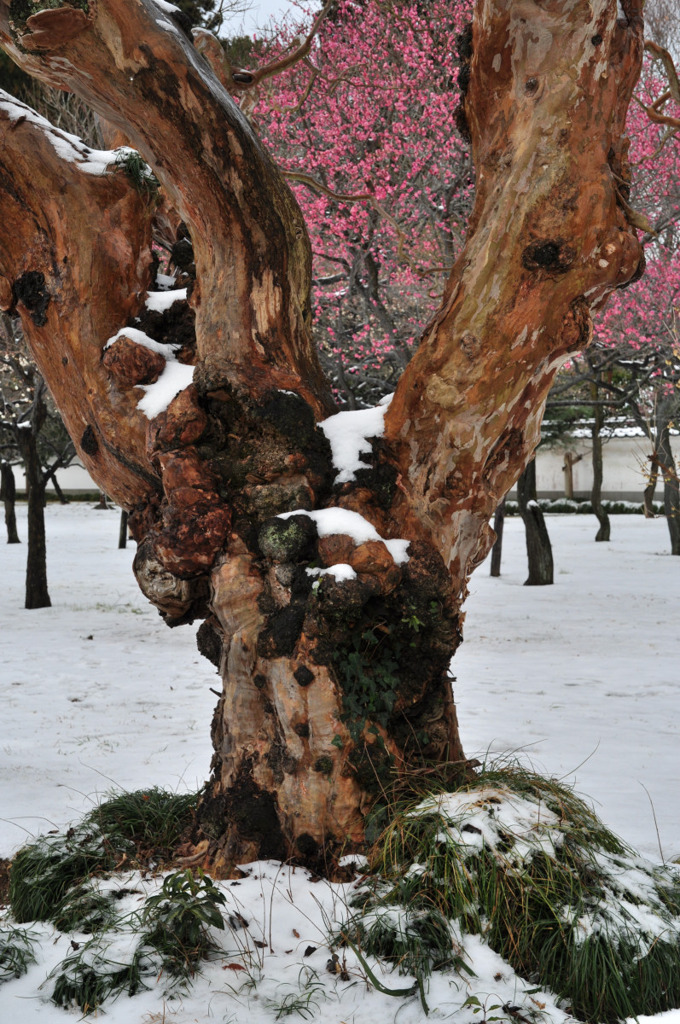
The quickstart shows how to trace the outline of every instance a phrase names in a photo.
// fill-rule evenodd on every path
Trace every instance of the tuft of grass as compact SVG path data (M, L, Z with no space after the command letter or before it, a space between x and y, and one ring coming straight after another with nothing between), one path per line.
M63 961L55 971L56 979L51 999L56 1005L69 1009L76 1006L86 1015L97 1010L107 998L125 993L131 997L148 987L144 979L158 973L159 965L149 958L133 941L133 936L127 936L127 950L120 934L114 942L106 942L101 935L96 936Z
M91 930L87 922L95 927L98 915L102 923L106 918L103 895L90 892L89 897L81 890L73 893L90 878L112 870L125 861L128 866L158 864L170 858L174 847L193 819L193 810L197 798L195 794L174 794L154 788L148 790L118 794L100 804L77 826L64 833L42 836L19 852L12 862L9 889L11 911L18 922L52 920L63 930Z
M123 172L137 192L149 199L153 199L157 196L159 188L159 182L148 165L137 151L127 147L122 147L117 151L116 164Z
M638 858L599 821L590 808L564 786L520 768L486 770L454 792L415 801L395 815L373 850L373 877L353 901L354 909L340 935L367 953L390 961L400 973L413 975L421 991L432 970L469 970L460 943L461 932L478 933L521 975L551 988L569 1004L570 1012L587 1020L612 1021L671 1008L680 1001L680 877L672 868L658 867Z
M149 789L117 794L104 801L89 815L88 819L104 833L121 840L133 842L139 855L152 856L159 862L168 859L183 834L193 821L193 812L197 802L197 794L176 794L154 787Z
M31 932L25 929L17 928L0 928L0 984L11 979L22 977L27 971L29 966L36 962L34 948L35 938Z
M303 967L299 973L297 986L290 986L290 990L277 1000L268 1000L267 1004L272 1011L276 1011L275 1016L276 1021L295 1015L305 1020L321 1020L319 1013L321 1003L325 1001L326 997L325 987L316 971L308 967Z
M89 883L84 883L68 890L64 898L52 915L52 921L61 932L79 932L90 934L108 929L113 923L116 917L112 897L99 892Z
M19 851L11 864L9 898L12 912L18 923L49 920L57 913L70 889L93 875L113 869L122 856L130 851L129 844L113 841L87 821L63 834L41 836L32 844Z

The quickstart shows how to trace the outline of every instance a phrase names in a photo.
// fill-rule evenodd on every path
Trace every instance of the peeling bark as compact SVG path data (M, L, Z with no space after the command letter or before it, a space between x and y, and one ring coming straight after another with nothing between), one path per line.
M52 129L0 102L0 298L21 312L25 334L90 473L129 512L139 586L172 625L203 617L198 645L219 665L225 687L213 719L213 770L199 806L197 845L219 873L256 856L288 857L330 870L340 852L362 846L366 811L397 775L417 766L449 761L452 773L468 770L458 733L448 663L457 646L467 577L492 542L488 520L533 453L547 391L563 358L590 340L590 312L639 271L642 251L627 220L625 114L642 56L642 36L633 2L627 23L617 23L615 1L480 0L475 11L469 87L464 103L478 175L477 199L466 246L452 273L442 304L401 381L386 417L386 435L355 482L336 486L328 441L315 423L334 409L313 348L310 321L310 247L299 208L246 120L192 45L150 0L107 0L14 16L11 0L0 0L0 41L17 63L42 80L78 93L147 159L162 188L159 198L138 192L113 156L104 175L87 173L88 153L68 160ZM149 247L154 215L172 241L175 260L192 278L187 302L160 316L145 308L145 292L154 282ZM360 513L384 539L408 538L409 560L397 565L382 541L320 536L308 513L336 506ZM140 392L173 362L194 365L193 382L148 421L137 407ZM357 575L349 581L307 573L348 563ZM159 343L177 342L171 353L135 343L135 327Z
M486 523L536 447L546 396L557 369L568 353L586 347L591 337L591 310L601 307L610 291L631 281L641 264L643 253L622 201L630 178L624 129L626 109L639 74L643 41L641 20L633 9L627 22L616 21L616 3L606 0L589 3L480 0L475 9L469 86L464 102L477 172L477 196L465 246L452 272L441 306L402 378L386 418L387 438L395 445L403 486L403 515L417 532L424 529L444 555L457 588L485 555L492 539Z

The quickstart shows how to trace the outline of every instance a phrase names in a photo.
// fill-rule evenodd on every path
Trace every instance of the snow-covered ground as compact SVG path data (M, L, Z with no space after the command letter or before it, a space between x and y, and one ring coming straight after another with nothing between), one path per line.
M611 543L594 544L595 521L583 516L551 516L549 522L557 569L553 588L523 588L526 571L521 522L507 520L503 576L493 581L483 566L471 581L465 644L455 659L456 693L466 752L482 757L519 751L541 769L566 778L591 798L604 821L641 852L655 860L680 854L680 693L677 685L680 645L677 617L680 559L669 556L665 522L614 516ZM0 729L0 856L10 856L31 834L59 827L78 817L107 791L161 785L181 791L196 789L207 775L210 756L209 725L218 681L212 666L197 654L191 628L169 630L138 592L130 568L134 547L117 550L118 512L75 505L47 507L48 571L53 608L30 612L22 609L25 546L0 546L0 673L3 711ZM477 937L465 941L477 977L461 992L448 976L436 975L429 990L430 1016L426 1019L417 997L400 1001L366 986L360 964L348 954L349 982L328 975L323 918L341 914L347 889L309 882L305 872L262 863L236 889L225 882L225 890L267 945L243 972L237 944L225 960L210 965L188 996L165 1001L161 987L105 1007L110 1024L270 1023L289 1014L302 993L298 1018L332 1024L421 1023L449 1019L464 1024L480 1018L460 1005L470 993L488 1005L517 1002L524 985ZM41 960L24 979L0 987L0 1021L51 1024L81 1017L45 1003L50 985L36 992L52 965L68 951L70 939L41 924ZM532 999L546 1004L540 1018L558 1024L566 1017L542 994ZM680 1010L655 1019L680 1024ZM382 981L391 988L404 982L388 975ZM20 534L26 537L24 511L20 513Z
M646 856L660 858L654 817L665 859L680 856L680 558L669 555L669 538L665 519L647 520L640 516L613 516L611 542L595 543L596 519L588 516L547 516L555 563L555 584L550 587L523 587L527 573L522 520L507 519L501 578L491 579L485 564L471 577L463 644L451 665L458 681L454 686L466 753L481 757L516 750L524 752L538 769L565 779L590 798L606 824Z

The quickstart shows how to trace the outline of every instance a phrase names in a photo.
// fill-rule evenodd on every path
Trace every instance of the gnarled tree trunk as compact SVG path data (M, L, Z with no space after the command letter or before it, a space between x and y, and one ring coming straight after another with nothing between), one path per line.
M20 15L18 4L0 0L0 42L22 67L44 80L77 92L120 131L151 165L168 202L185 224L197 277L187 301L152 316L145 306L145 290L154 284L149 235L157 206L125 173L125 159L95 157L19 108L1 102L0 271L34 353L88 469L105 491L130 512L139 584L172 625L202 616L199 643L221 669L224 688L213 722L214 760L199 812L201 846L217 871L256 856L294 857L319 866L364 842L364 813L394 772L444 759L465 768L448 673L449 660L460 640L460 610L468 576L492 543L489 518L534 451L548 388L563 358L590 340L590 311L638 272L642 253L621 201L628 175L623 124L642 54L641 4L628 0L626 21L616 22L616 1L480 0L463 54L471 72L464 104L478 175L477 199L464 251L456 264L441 304L385 415L385 434L354 479L336 483L330 444L316 423L334 410L310 337L310 247L298 206L243 116L190 43L150 0L105 0ZM192 378L163 411L140 412L136 388L183 363L195 366ZM394 559L389 540L408 540L408 560ZM133 327L177 349L153 349Z

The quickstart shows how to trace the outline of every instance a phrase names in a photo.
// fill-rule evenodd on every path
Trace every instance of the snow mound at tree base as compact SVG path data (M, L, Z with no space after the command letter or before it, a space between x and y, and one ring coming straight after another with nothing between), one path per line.
M413 976L422 995L427 980L437 969L472 973L465 936L479 936L523 977L556 993L569 1014L591 1021L610 1021L669 1009L680 1004L680 874L675 866L656 866L638 857L600 823L592 811L567 788L521 769L482 773L467 790L431 796L396 815L373 852L371 875L352 900L354 910L341 934L351 945L394 964L397 970ZM523 986L523 994L531 996L531 984Z
M0 1008L9 1018L51 1024L102 1009L112 1024L149 1021L163 999L171 1024L204 1019L207 1005L214 1020L270 1024L285 1017L373 1024L398 1017L400 1024L452 1019L461 1024L490 1020L564 1024L569 1020L613 1021L680 1005L680 874L675 866L657 866L639 858L602 825L590 809L563 786L517 768L483 772L464 789L414 799L395 813L372 851L365 873L350 883L330 883L294 866L262 861L243 867L243 878L213 883L199 871L119 870L134 863L140 836L146 856L154 847L156 829L163 829L163 845L189 809L157 791L115 797L67 832L43 837L16 855L11 905L0 918ZM139 811L148 805L150 814L166 808L173 817L171 833L160 820L150 828Z

